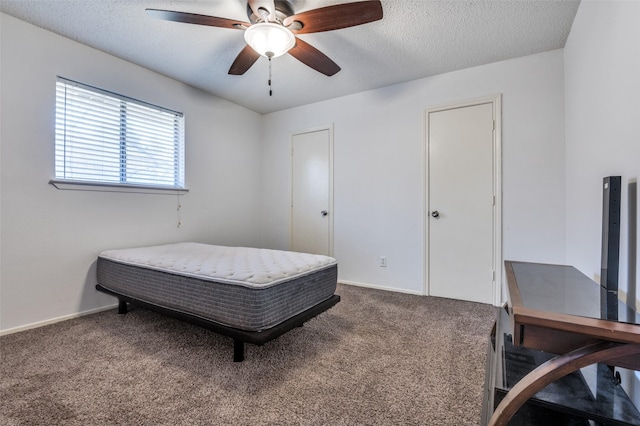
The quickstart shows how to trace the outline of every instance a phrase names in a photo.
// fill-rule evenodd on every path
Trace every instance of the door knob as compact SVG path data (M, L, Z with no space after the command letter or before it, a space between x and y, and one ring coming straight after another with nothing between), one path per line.
M328 213L326 210L322 210L324 211L321 211L321 216L325 217L326 215L327 217Z
M439 218L439 212L436 210L434 210L431 214L432 217L435 218Z

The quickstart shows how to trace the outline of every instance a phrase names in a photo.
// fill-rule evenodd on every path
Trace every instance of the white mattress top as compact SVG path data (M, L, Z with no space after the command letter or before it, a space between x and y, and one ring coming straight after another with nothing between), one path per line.
M187 242L181 243L127 249L109 250L102 252L99 257L120 263L207 280L236 284L252 287L268 287L324 269L337 264L336 259L327 256L286 251L240 247L230 247Z

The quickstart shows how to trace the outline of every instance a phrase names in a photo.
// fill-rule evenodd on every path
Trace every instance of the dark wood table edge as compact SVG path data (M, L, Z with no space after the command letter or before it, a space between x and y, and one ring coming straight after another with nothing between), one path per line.
M547 385L586 366L601 363L640 370L640 336L637 325L537 310L524 307L512 264L526 262L505 261L508 290L508 308L514 344L540 350L546 349L529 345L525 335L525 327L536 327L548 333L558 332L568 334L578 334L578 339L571 344L578 347L570 351L562 352L556 357L541 365L529 373L514 386L496 408L489 422L489 426L505 426L524 403Z

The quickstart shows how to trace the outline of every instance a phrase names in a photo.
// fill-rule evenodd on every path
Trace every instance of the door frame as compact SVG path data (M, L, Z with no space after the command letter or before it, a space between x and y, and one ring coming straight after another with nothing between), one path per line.
M429 143L429 122L428 117L430 113L491 103L493 108L494 125L493 140L493 181L494 203L493 234L493 305L498 306L502 305L503 300L502 291L503 264L502 255L502 157L501 94L494 94L478 98L426 108L423 115L424 132L423 136L424 180L423 194L424 230L423 240L424 260L424 267L423 274L424 278L423 291L425 295L431 295L429 278L430 260L429 244L430 228L430 199L428 195L430 170Z
M334 126L332 122L331 124L323 125L302 130L293 131L290 136L289 152L290 156L289 167L290 182L289 213L289 249L291 250L293 246L293 140L295 136L319 131L328 130L329 136L329 169L328 173L329 179L328 213L329 229L329 256L334 256L334 165Z

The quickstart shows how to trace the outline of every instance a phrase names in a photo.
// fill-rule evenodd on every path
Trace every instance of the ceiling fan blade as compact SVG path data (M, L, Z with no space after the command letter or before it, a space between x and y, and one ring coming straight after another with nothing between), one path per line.
M257 18L261 18L262 16L260 12L261 8L269 12L268 22L272 22L276 20L275 7L274 0L248 0L248 4L251 9Z
M302 23L302 29L291 29L296 34L312 33L335 30L360 25L382 19L383 15L382 6L380 0L370 0L334 5L315 9L299 13L288 17L283 21L283 25L287 27L295 21Z
M182 12L165 10L153 9L146 9L146 11L149 15L155 18L169 21L193 24L203 25L215 27L234 29L244 29L252 25L248 22L246 22L223 18L212 16L204 15Z
M246 45L236 58L230 68L228 74L235 75L242 75L256 62L260 55L253 50L249 45Z
M288 52L294 57L302 62L306 65L327 76L331 76L337 73L341 68L327 56L314 47L300 39L296 39L296 45Z

